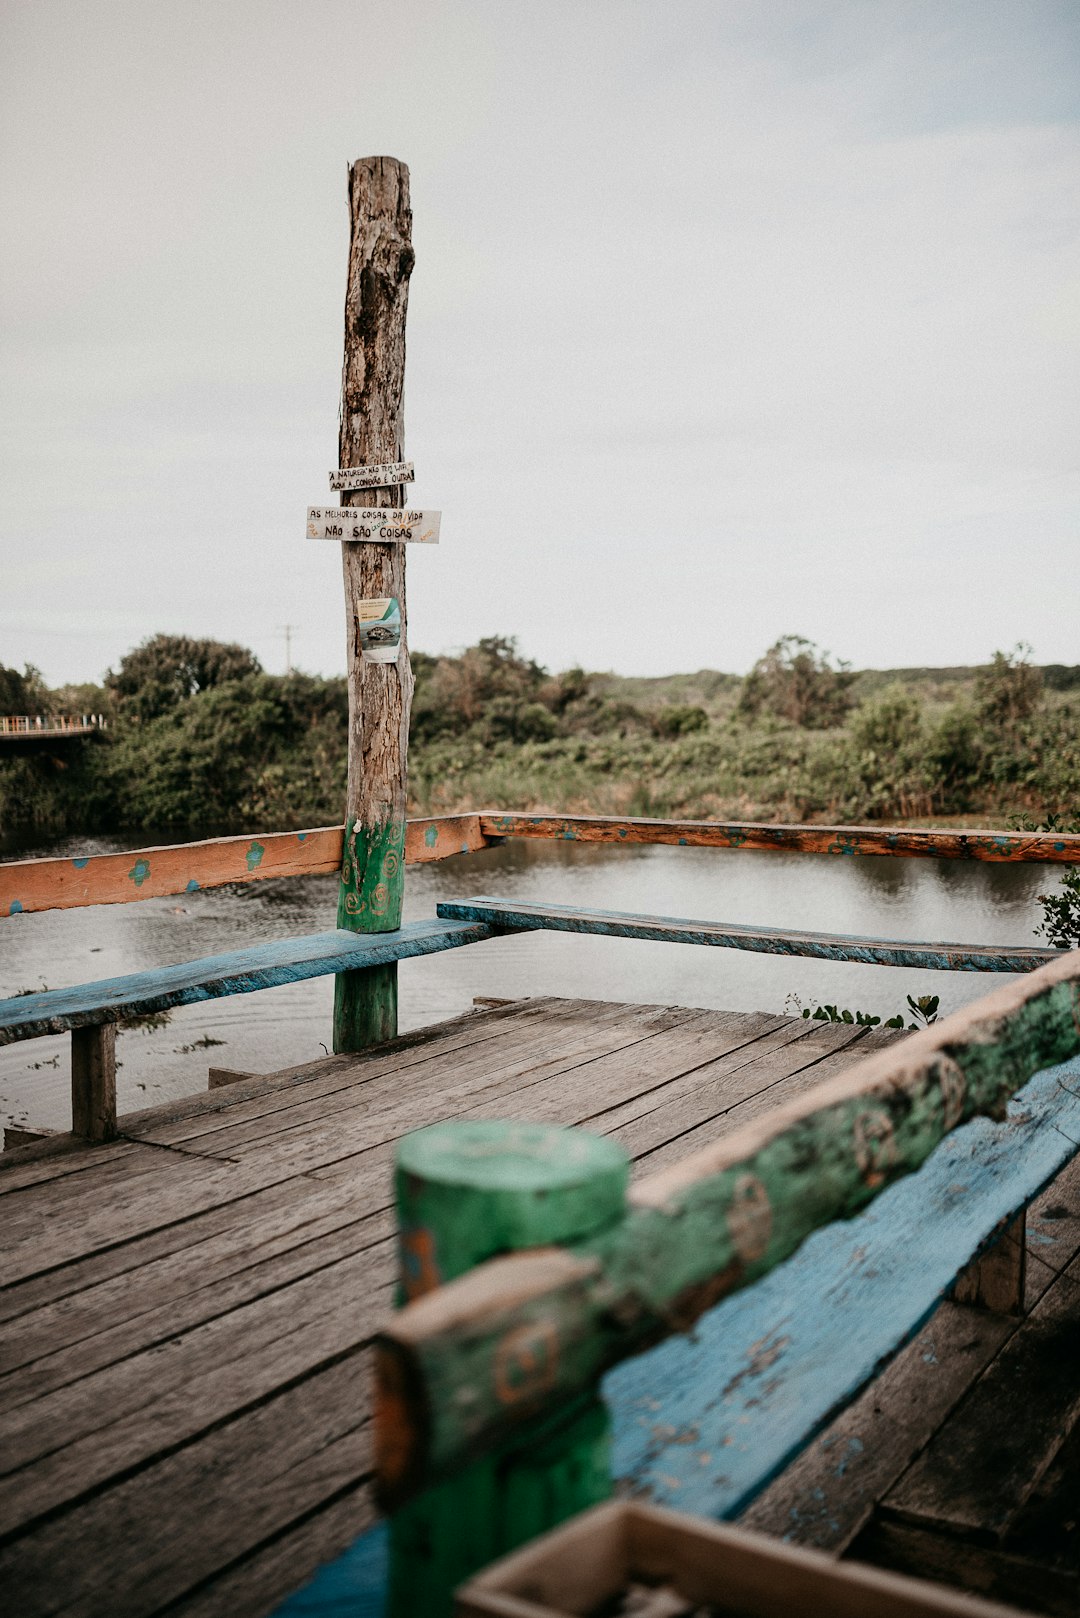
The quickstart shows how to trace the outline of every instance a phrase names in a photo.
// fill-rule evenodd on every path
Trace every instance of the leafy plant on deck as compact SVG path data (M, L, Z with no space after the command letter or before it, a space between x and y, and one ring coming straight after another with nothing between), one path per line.
M936 1022L941 998L936 995L921 996L917 998L907 995L908 1012L915 1020L905 1023L905 1013L900 1012L882 1022L881 1016L860 1010L855 1010L829 1005L802 1008L802 1018L863 1027L875 1027L880 1025L889 1028L913 1031ZM790 996L789 1000L799 1006L798 996Z

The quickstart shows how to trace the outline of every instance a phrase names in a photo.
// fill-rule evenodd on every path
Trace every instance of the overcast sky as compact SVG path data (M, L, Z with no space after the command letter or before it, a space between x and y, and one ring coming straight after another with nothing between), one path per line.
M51 681L97 678L131 646L158 630L239 640L280 671L288 622L301 668L341 672L345 642L338 548L305 538L305 507L332 499L348 232L346 163L386 152L411 165L416 257L408 324L405 451L418 468L410 499L443 512L442 545L409 550L410 642L431 652L506 633L542 662L650 674L708 666L742 671L780 634L798 631L859 666L972 662L1024 639L1040 661L1080 662L1080 5L1064 0L187 0L163 4L6 0L1 25L3 368L0 663L37 663Z

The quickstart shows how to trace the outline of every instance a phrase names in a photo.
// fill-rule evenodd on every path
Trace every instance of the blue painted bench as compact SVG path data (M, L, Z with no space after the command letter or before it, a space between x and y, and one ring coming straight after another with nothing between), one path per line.
M497 933L530 930L548 930L655 941L684 943L833 960L944 970L1017 973L1030 971L1058 957L1058 950L1026 945L981 945L893 940L827 933L817 933L600 910L584 910L556 904L507 901L489 897L440 902L436 908L439 918L482 922Z
M337 930L250 946L246 949L68 988L45 990L0 1001L0 1045L66 1031L72 1032L73 1133L93 1139L109 1139L116 1131L114 1025L124 1018L148 1015L215 998L240 994L329 974L357 970L466 945L492 936L492 928L478 922L425 920L407 924L393 933L361 934Z

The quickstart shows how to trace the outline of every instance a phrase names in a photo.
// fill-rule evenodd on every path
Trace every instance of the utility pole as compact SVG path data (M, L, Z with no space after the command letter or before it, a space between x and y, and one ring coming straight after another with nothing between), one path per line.
M292 671L291 644L292 631L297 630L300 626L287 623L278 627L278 632L284 636L285 642L285 674L289 675Z
M337 925L360 932L394 931L400 926L403 899L408 733L413 683L406 636L405 544L344 541L343 547L349 712L348 777L344 850ZM350 237L338 465L345 469L403 461L403 393L408 285L414 261L408 167L392 157L358 159L349 170ZM393 964L339 974L335 980L334 1051L358 1050L394 1037L397 1031L397 966ZM400 605L401 643L397 662L377 662L361 656L358 602L395 598ZM398 485L364 489L360 503L373 507L401 507L404 490ZM343 489L340 505L351 506L358 491Z

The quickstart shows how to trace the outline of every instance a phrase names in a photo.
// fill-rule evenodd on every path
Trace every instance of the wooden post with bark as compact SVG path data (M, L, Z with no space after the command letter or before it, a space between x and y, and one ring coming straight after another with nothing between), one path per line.
M413 683L406 636L405 545L395 543L342 543L346 615L349 735L346 825L338 913L338 927L364 932L394 931L400 926L403 899L408 733ZM339 443L340 468L403 461L403 393L408 286L413 264L408 168L393 157L358 159L349 170L350 239ZM335 981L334 1051L360 1050L397 1033L397 966L392 964L339 974ZM378 663L362 659L358 628L357 601L396 597L401 611L401 646L397 663ZM399 486L364 489L360 505L400 507L404 493ZM341 505L354 504L357 490L342 490Z

